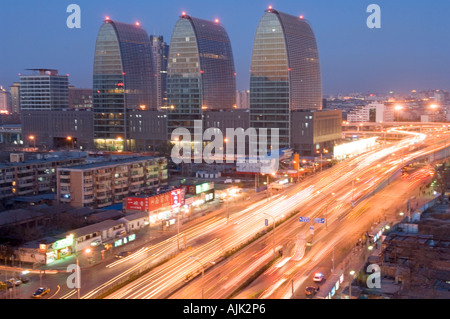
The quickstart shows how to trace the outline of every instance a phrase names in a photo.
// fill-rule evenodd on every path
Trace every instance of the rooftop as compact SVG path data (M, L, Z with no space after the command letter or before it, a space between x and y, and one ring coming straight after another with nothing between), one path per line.
M114 166L118 165L144 161L148 160L157 159L161 157L147 156L137 156L135 157L129 157L120 159L114 159L106 160L98 162L90 163L79 165L77 165L61 169L62 170L82 170L99 168L109 166Z

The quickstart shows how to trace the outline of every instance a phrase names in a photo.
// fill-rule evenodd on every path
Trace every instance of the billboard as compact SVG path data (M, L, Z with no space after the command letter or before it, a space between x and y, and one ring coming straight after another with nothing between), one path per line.
M127 197L126 202L126 209L130 210L147 211L148 209L148 198L143 198Z
M176 189L169 192L149 197L141 198L127 197L127 203L126 208L130 210L145 211L153 211L158 210L164 208L175 208L179 207L184 204L184 191L181 189Z

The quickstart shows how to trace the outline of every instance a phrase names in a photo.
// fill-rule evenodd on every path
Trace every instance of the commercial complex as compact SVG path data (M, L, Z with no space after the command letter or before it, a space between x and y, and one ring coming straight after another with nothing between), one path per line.
M20 109L23 111L52 111L68 109L69 104L68 99L68 92L69 88L68 75L62 75L58 74L58 70L50 69L29 69L33 74L20 76Z
M154 74L150 39L147 33L140 25L129 24L113 21L107 18L98 33L95 50L93 80L94 141L96 148L105 150L112 147L127 150L133 148L133 141L129 138L128 117L129 110L150 110L156 108L156 96L154 92Z
M168 65L167 93L168 101L168 128L169 138L173 130L179 127L187 128L193 134L194 120L202 120L203 110L233 109L236 103L236 91L235 70L232 50L230 41L226 31L218 20L214 22L192 17L183 13L174 28L171 40Z
M150 35L150 41L152 46L153 62L153 68L155 73L156 99L156 105L158 109L167 106L167 68L169 52L169 46L164 40L163 36L156 36Z
M298 129L291 124L291 112L301 110L322 110L322 90L319 57L315 36L308 22L304 19L283 13L269 7L269 8L259 22L254 41L251 66L250 87L250 126L256 128L278 128L280 136L280 148L289 148L292 144L292 131Z

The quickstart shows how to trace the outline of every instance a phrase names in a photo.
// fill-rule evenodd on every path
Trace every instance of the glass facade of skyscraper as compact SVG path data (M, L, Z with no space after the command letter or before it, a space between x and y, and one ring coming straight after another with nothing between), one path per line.
M176 24L172 35L169 53L167 86L168 108L168 123L169 137L173 129L180 127L186 128L193 132L194 120L202 120L203 110L233 109L236 102L236 85L234 63L230 40L223 26L217 22L212 22L196 18L183 14L181 18Z
M127 110L150 109L156 108L156 99L152 58L152 51L149 37L145 30L139 26L106 20L100 29L97 38L94 63L93 85L94 143L98 149L120 150L133 148L132 141L129 137Z
M291 148L291 112L298 110L322 110L322 92L319 59L316 41L312 29L304 19L279 12L270 8L261 19L258 25L254 41L251 66L250 91L250 126L256 128L279 128L279 138L280 148Z

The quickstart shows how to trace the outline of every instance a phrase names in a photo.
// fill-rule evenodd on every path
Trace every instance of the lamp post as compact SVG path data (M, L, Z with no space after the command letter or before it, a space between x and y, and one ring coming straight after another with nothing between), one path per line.
M359 181L361 179L359 178L355 178L357 179L353 179L352 182L352 205L353 207L354 195L354 183L355 181Z
M204 268L203 264L199 261L199 259L193 256L190 256L188 257L199 263L201 267L202 271L202 299L204 299Z
M394 108L396 116L396 121L399 122L399 113L403 110L403 106L401 105L396 105Z
M69 136L66 138L68 142L69 140L71 144L71 149L75 148L74 147L73 138L70 136Z
M351 288L353 280L355 277L355 273L357 273L353 270L352 269L349 273L351 277L349 285L349 299L351 299Z
M325 224L327 230L328 216L328 206L335 200L333 199L332 199L326 204L325 209ZM323 195L325 198L328 196L320 191L317 191L317 194ZM330 194L333 198L336 194L334 192Z
M436 118L436 114L439 107L440 106L436 104L432 104L431 106L430 104L430 107L433 112L432 111L433 117L433 121L431 122L437 122Z
M272 215L265 213L263 213L263 214L268 216L272 218L273 222L273 252L275 256L275 217L272 216Z
M77 250L76 255L76 265L77 273L76 277L77 289L77 293L78 299L81 299L80 293L81 287L81 268L79 265L79 255L81 252L82 251L78 252ZM89 248L87 248L84 252L87 254L91 253L91 249ZM73 236L72 234L71 236Z
M30 135L29 138L29 140L33 141L33 146L35 149L36 145L36 139L34 135Z

